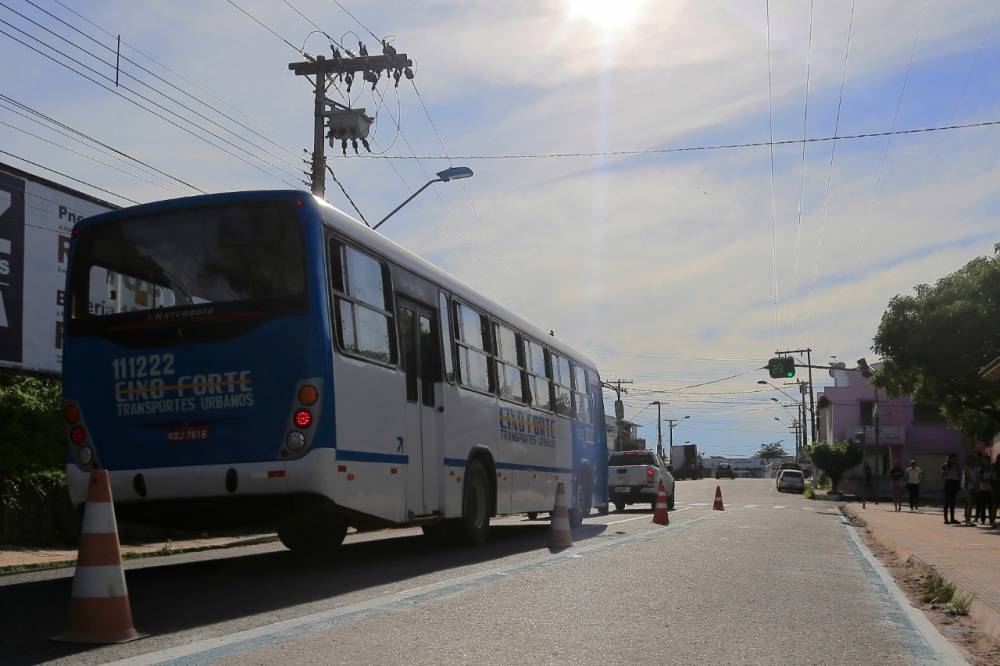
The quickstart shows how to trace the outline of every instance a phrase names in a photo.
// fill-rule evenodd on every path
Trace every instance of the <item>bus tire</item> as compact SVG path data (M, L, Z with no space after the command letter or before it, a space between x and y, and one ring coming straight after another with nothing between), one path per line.
M483 545L488 537L491 509L490 486L484 466L479 460L473 460L467 465L463 490L463 508L462 517L455 522L454 526L457 539L461 544L473 546Z
M578 479L574 491L574 507L569 510L569 517L570 527L575 529L581 526L584 518L590 514L592 505L593 496L592 485L588 471L584 471Z
M603 516L609 514L610 510L609 504L606 502L597 506L599 515Z
M538 512L529 512L525 515L527 515L528 519L532 521L537 520L538 516Z
M292 521L282 525L278 530L278 536L283 545L294 553L316 556L330 554L336 551L342 543L346 535L347 525L342 523L329 521L315 522Z
M626 504L624 501L614 501L616 512L622 512L625 510Z
M673 511L674 507L674 496L673 494L668 497L668 509Z

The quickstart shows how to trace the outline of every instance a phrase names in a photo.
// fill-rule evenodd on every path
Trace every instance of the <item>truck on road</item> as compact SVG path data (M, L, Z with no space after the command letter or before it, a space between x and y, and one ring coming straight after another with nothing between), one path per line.
M672 467L672 473L675 479L700 479L703 475L703 471L700 459L698 455L697 445L693 444L684 444L686 445L670 446L670 463Z
M665 463L654 452L647 450L616 451L610 454L608 472L610 502L614 504L617 511L623 511L626 504L649 503L654 511L660 482L664 485L668 509L674 509L675 489L674 479Z

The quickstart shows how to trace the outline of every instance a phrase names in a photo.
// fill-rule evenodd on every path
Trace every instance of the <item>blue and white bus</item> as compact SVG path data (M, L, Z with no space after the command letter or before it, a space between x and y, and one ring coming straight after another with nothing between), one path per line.
M65 306L64 388L68 443L67 470L73 502L84 503L90 468L108 469L119 518L144 524L197 529L276 526L284 543L293 550L321 551L339 546L347 530L419 524L431 536L475 544L486 540L491 516L552 511L557 482L567 487L572 521L578 524L593 507L607 511L607 447L598 368L581 354L391 241L311 195L293 191L263 191L200 196L131 207L83 220L73 229Z

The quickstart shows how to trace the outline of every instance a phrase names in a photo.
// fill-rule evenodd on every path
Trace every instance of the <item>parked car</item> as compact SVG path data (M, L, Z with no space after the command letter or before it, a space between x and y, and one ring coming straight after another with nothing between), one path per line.
M735 473L730 463L720 463L715 470L715 479L726 478L735 479L736 477Z
M786 469L779 472L776 482L776 487L779 492L786 491L792 491L800 493L804 492L804 476L801 470Z
M622 511L628 503L649 503L654 511L660 482L664 484L668 508L673 510L675 499L675 481L668 467L655 452L644 450L612 452L609 457L608 481L609 485L609 497L617 511Z

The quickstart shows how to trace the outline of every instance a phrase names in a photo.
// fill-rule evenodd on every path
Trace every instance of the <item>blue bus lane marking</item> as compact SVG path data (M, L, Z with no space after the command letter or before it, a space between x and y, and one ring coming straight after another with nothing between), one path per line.
M111 663L125 665L169 664L173 665L204 664L229 656L286 642L302 636L336 629L357 621L404 610L502 581L512 575L540 571L581 559L588 555L670 535L707 521L738 513L740 508L725 513L715 512L630 536L616 536L595 544L575 547L566 551L426 585L378 598L346 605L340 608L320 612L236 633L203 640Z

